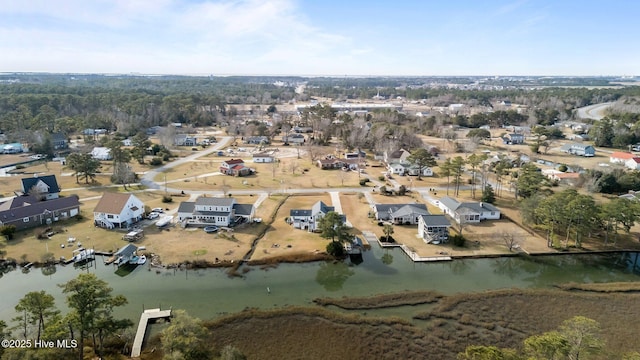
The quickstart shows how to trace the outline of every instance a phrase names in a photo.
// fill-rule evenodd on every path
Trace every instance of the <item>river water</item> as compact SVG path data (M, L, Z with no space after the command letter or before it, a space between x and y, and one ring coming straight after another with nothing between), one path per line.
M52 275L36 268L24 273L19 270L6 273L0 279L0 318L8 322L15 316L14 306L27 292L44 290L55 296L58 308L65 309L64 297L58 284L65 283L83 271L91 272L109 283L115 294L123 294L128 300L129 304L118 310L117 315L137 321L143 308L164 308L185 309L192 315L205 319L213 318L222 314L237 312L249 307L266 309L294 305L311 305L314 298L321 297L363 296L408 290L434 290L444 294L516 287L525 288L542 288L565 282L599 282L640 281L640 266L637 253L597 255L574 255L457 260L449 262L427 263L414 263L399 249L382 249L374 243L372 251L365 251L361 264L320 262L303 264L282 264L266 271L254 266L241 278L229 278L223 269L181 270L150 268L146 265L140 266L124 277L116 274L113 265L104 265L99 256L94 266L84 270L71 266L57 267Z

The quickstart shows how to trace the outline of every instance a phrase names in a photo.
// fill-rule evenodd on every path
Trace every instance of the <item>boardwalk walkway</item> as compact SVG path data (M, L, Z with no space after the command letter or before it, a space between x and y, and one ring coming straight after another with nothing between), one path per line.
M146 331L148 322L150 319L167 318L171 317L171 310L163 310L159 309L149 309L144 311L141 315L135 338L133 343L131 355L132 359L140 356L142 345Z

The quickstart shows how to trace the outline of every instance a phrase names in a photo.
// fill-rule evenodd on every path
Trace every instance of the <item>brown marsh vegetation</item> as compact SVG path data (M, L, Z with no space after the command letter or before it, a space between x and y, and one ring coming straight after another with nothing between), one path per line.
M555 329L564 320L580 315L594 319L600 323L607 351L601 355L601 359L620 358L622 353L638 350L636 338L640 330L640 309L636 305L640 299L640 294L626 293L597 293L556 290L529 290L511 289L442 297L432 292L390 294L368 299L322 299L323 304L352 304L354 308L370 307L377 301L386 306L398 306L437 301L430 311L419 312L418 306L412 319L374 317L375 310L365 316L349 313L336 312L322 308L291 308L268 311L248 309L243 312L208 322L210 344L215 348L232 345L238 348L250 359L296 359L342 359L346 358L405 359L453 359L469 345L489 345L518 348L526 337ZM144 359L159 359L161 354L144 354ZM425 322L426 327L416 325Z

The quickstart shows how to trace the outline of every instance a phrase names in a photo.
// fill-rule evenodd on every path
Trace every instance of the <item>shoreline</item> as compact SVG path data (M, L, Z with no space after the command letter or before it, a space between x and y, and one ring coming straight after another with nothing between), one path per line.
M230 275L238 276L237 270L244 265L258 267L265 269L277 267L280 264L297 264L310 263L322 261L342 261L345 259L337 259L325 252L307 253L299 253L287 255L282 255L254 260L247 260L239 259L213 261L205 260L187 260L180 262L169 263L165 264L161 262L153 263L149 262L149 268L168 269L180 268L193 269L201 269L230 268ZM610 250L594 250L541 252L531 253L520 252L496 254L451 255L449 261L471 259L484 259L518 257L566 256L569 255L594 255L632 253L638 253L640 250L636 249L615 249ZM30 262L20 262L15 259L9 258L0 259L0 268L4 268L11 267L25 269L73 265L72 263L66 263L59 260L59 259L52 262L42 262L38 261ZM144 255L148 258L158 259L160 255L145 251ZM107 258L108 254L97 254ZM404 251L403 254L411 259Z

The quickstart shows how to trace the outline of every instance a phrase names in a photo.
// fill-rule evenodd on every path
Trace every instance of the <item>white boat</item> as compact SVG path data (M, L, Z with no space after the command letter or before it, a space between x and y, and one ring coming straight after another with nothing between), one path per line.
M142 256L139 256L137 263L138 265L142 265L146 263L146 256L144 255L140 255Z
M89 260L93 260L95 257L95 253L94 249L85 249L81 248L81 249L74 250L74 255L72 259L73 263L80 263L85 262Z
M155 223L157 227L163 227L167 225L173 220L173 216L169 216L164 216L159 220Z

